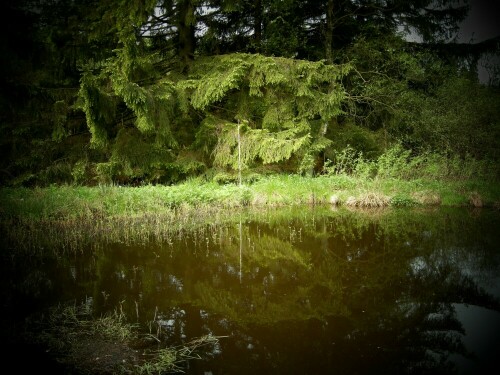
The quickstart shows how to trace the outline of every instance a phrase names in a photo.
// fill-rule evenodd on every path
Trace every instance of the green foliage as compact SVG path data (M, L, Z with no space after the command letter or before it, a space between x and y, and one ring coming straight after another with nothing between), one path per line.
M170 81L161 81L157 84L152 85L148 87L143 87L134 82L130 82L122 77L111 76L115 94L123 100L126 106L132 110L136 117L135 125L142 133L149 134L157 134L157 141L170 147L177 147L177 143L173 136L170 125L174 122L174 116L177 114L178 102L174 86Z
M246 169L253 164L254 161L258 159L264 164L276 163L288 159L305 146L309 144L309 135L305 135L297 137L297 133L302 133L297 129L290 129L272 133L264 129L240 129L240 144L238 149L238 124L226 124L220 127L220 133L218 141L214 151L214 165L221 167L228 166L237 171L239 165L239 157L240 155L242 169Z
M383 133L379 131L373 131L366 127L355 123L355 118L345 117L335 122L331 125L328 128L325 136L331 139L332 145L325 150L325 156L333 160L336 156L335 154L343 150L348 146L357 152L362 153L365 158L371 160L376 159L384 150L387 143L384 139Z
M192 91L191 98L191 103L195 109L203 110L214 104L219 102L233 90L240 90L249 96L264 97L269 101L266 106L268 108L277 101L279 107L285 98L293 103L297 119L308 119L319 115L326 121L341 113L340 105L346 97L340 81L352 68L349 64L340 66L328 65L323 62L298 61L290 59L265 57L261 55L241 54L227 55L201 58L192 66L190 79L179 83L179 87ZM238 113L233 113L234 117L238 118Z
M412 111L400 119L411 131L411 136L409 140L414 147L434 149L463 158L469 156L479 160L483 159L498 160L499 156L496 140L500 135L500 124L499 120L500 96L498 92L492 88L484 87L469 78L463 77L451 77L442 85L436 88L432 96L415 96L408 95L407 103ZM407 111L408 107L401 107Z
M243 56L233 55L228 56L216 57L215 60L211 58L206 58L197 62L192 72L193 78L179 84L181 88L193 90L191 97L191 104L195 109L204 110L208 106L221 100L232 90L239 89L241 82L248 72L249 64Z
M312 176L321 170L326 159L326 174L350 173L366 177L414 178L433 175L453 179L499 177L500 97L497 89L479 84L467 66L475 53L472 48L465 57L458 46L410 44L395 30L395 21L402 17L429 41L441 39L464 15L464 7L449 7L452 2L445 0L438 12L425 1L416 5L397 0L393 6L383 1L367 1L364 8L351 3L304 1L251 2L246 1L137 1L43 2L34 8L23 2L5 7L6 13L20 16L25 32L15 31L2 45L5 95L2 99L2 155L0 183L31 186L55 183L117 183L121 184L176 183L215 167L231 172L265 167ZM357 160L345 153L347 144L363 157ZM401 150L390 149L395 142L401 142ZM195 32L202 22L205 35Z
M390 198L390 204L391 206L400 207L410 207L418 205L418 201L417 203L413 198L402 195L396 195Z
M220 173L215 174L212 180L218 184L222 185L231 184L237 184L238 182L238 176L235 174L231 174L223 172L218 172Z
M113 145L110 163L115 166L113 180L128 183L137 181L156 182L162 182L166 183L178 181L178 175L188 174L192 169L197 170L203 165L195 161L184 159L176 160L170 149L161 145L155 144L151 137L141 134L137 129L131 128L120 130Z
M493 163L486 161L479 161L469 156L462 158L457 156L452 157L436 152L426 152L419 154L415 154L410 150L404 148L400 143L396 143L374 160L367 160L362 153L357 151L349 145L344 149L333 153L333 158L327 160L323 168L323 173L327 175L351 175L365 179L374 179L386 180L390 179L407 180L425 179L430 180L436 179L447 180L460 180L464 181L477 179L482 181L495 180L498 172L498 167Z
M68 135L64 127L66 123L69 109L66 102L64 100L60 100L54 103L54 128L52 134L52 138L57 141L60 141Z
M92 136L90 144L97 148L102 148L106 146L108 141L108 135L107 128L113 119L116 106L116 102L107 94L99 89L99 79L91 74L89 71L82 75L79 96L81 102L80 107L86 115L86 122Z
M76 162L72 169L71 173L73 178L73 182L78 185L83 183L86 182L87 172L87 165L88 165L86 160L78 160L80 161Z
M96 182L100 185L107 185L112 184L115 177L119 172L119 165L113 162L103 162L95 164L95 178Z
M192 66L190 79L178 82L178 86L188 91L194 109L204 111L206 116L197 133L197 145L206 140L204 151L208 153L207 143L213 145L213 162L215 166L238 169L239 157L243 169L250 167L256 162L267 164L276 163L288 160L295 154L303 159L302 168L310 158L303 155L318 153L329 145L329 140L315 134L313 120L319 118L325 123L342 112L341 105L346 98L340 81L351 69L350 65L338 66L280 58L265 57L261 55L235 54L198 59ZM238 128L240 142L238 146ZM248 106L256 106L249 110Z
M348 145L347 147L340 151L335 152L333 161L328 159L325 164L323 170L328 175L332 175L353 174L354 171L356 171L358 164L362 158L362 154L357 152L355 149Z
M404 179L411 178L417 166L418 159L409 157L411 156L411 150L406 150L399 144L397 144L390 148L379 157L377 161L377 177L384 178L397 178Z

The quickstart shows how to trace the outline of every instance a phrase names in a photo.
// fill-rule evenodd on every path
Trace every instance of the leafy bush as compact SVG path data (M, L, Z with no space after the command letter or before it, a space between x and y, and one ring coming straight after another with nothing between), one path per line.
M362 154L358 152L353 148L349 145L343 149L334 153L334 160L326 160L324 167L324 172L328 175L354 174L352 173L357 170L358 165L363 158Z
M87 161L85 160L78 160L74 165L71 173L73 178L73 182L78 185L84 184L86 182L87 178Z
M217 183L220 185L233 184L237 184L239 181L238 175L231 174L223 172L219 172L213 177L212 181Z
M418 202L413 199L410 197L403 195L396 195L391 198L389 203L391 206L402 207L409 207L418 205Z
M106 162L102 163L95 163L95 171L97 183L101 185L105 185L112 184L114 178L117 171L117 166L115 162Z
M413 177L418 163L417 159L410 158L411 150L406 150L398 143L384 152L377 160L376 164L377 168L377 177L386 178L394 178L405 179Z

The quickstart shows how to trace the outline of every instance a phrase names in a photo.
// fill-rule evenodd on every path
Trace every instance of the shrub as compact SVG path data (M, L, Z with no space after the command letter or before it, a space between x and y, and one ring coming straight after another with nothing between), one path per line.
M403 179L412 177L416 162L410 158L411 151L404 149L401 144L398 143L384 152L378 159L376 163L377 176L384 178L396 178Z
M390 199L390 204L391 206L402 207L410 207L414 206L418 204L419 203L410 197L402 195L396 195Z
M74 165L71 172L73 179L74 184L81 185L85 183L87 179L87 161L85 160L78 160Z
M330 175L353 174L356 170L359 162L363 159L362 154L357 151L349 145L340 151L335 151L334 156L334 160L328 160L326 161L323 169L325 174Z
M221 185L230 184L237 184L239 181L238 176L236 175L231 174L223 172L220 172L215 175L212 179L212 181L217 183Z

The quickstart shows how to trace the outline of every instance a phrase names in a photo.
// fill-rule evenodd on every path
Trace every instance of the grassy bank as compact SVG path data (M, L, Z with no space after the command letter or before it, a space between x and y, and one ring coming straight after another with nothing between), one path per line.
M365 207L434 205L453 206L500 206L500 185L492 181L486 182L473 180L457 181L422 180L423 179L405 180L390 178L380 179L366 179L343 175L335 175L315 177L303 177L295 175L282 175L263 178L250 184L239 186L233 183L224 185L195 179L173 186L150 186L132 187L110 186L85 187L81 186L55 186L44 188L4 188L0 190L0 210L2 217L19 217L33 219L65 219L91 217L134 217L148 215L163 214L167 211L180 211L196 208L199 214L205 211L209 213L214 209L250 206L256 207L325 204Z

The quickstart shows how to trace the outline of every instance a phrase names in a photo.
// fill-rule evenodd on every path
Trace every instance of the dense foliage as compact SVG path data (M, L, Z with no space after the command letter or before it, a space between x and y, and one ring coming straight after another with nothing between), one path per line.
M398 144L409 156L447 165L469 160L488 166L487 176L499 177L500 92L494 75L489 86L477 80L477 60L483 53L498 54L498 43L483 43L466 48L450 39L468 10L457 1L305 0L176 0L120 1L24 0L2 5L0 129L2 133L1 185L28 186L67 183L91 185L105 183L133 184L154 183L173 184L195 175L222 182L230 180L239 170L248 176L280 172L318 175L343 162L340 156L351 151L353 159L375 160ZM421 35L423 43L409 43L401 31L406 28Z

